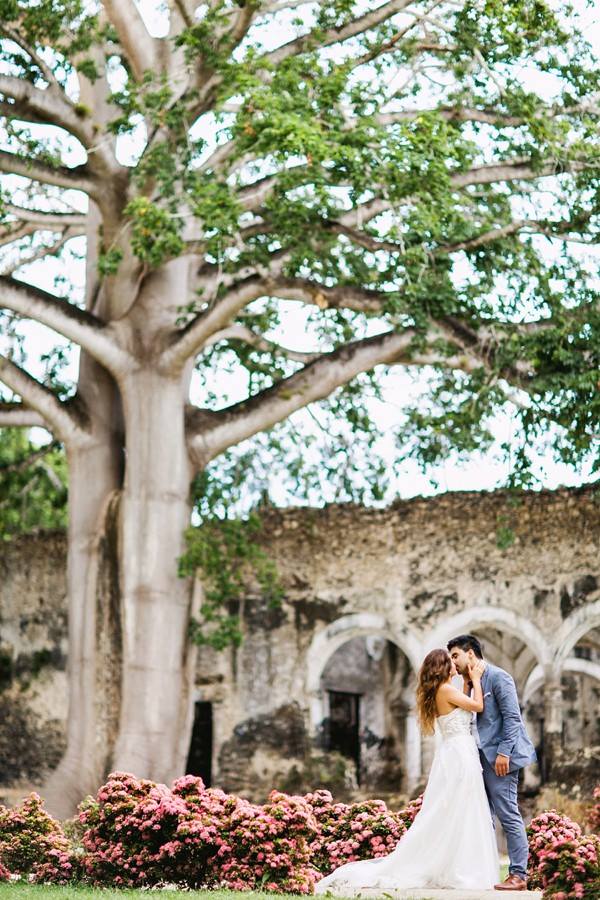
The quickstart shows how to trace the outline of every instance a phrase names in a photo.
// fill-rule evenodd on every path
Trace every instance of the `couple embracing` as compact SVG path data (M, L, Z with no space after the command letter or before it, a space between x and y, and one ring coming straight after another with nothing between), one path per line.
M419 673L417 692L417 709L422 731L432 735L437 728L439 737L421 809L412 825L391 854L385 857L348 863L338 868L316 885L316 892L345 896L360 893L361 889L446 888L481 890L493 888L500 891L526 890L528 846L524 824L517 803L518 770L536 760L534 747L525 730L513 679L508 673L484 660L479 640L471 635L461 635L448 642L447 649L435 649L426 656ZM499 867L493 815L498 817L506 835L510 860L508 878L498 885ZM463 690L458 690L451 681L456 674L463 676Z

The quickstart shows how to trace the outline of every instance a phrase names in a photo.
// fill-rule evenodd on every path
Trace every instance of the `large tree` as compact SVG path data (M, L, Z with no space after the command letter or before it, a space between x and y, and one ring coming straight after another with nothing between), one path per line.
M0 81L3 271L0 294L5 341L0 378L5 387L0 426L45 426L66 449L69 475L68 557L70 709L67 752L50 786L55 807L69 808L112 767L164 781L182 771L190 732L194 659L188 624L201 597L191 577L177 577L192 500L213 460L256 435L271 434L273 453L284 444L278 425L309 404L328 404L334 426L345 416L352 439L372 439L362 394L377 388L382 367L429 367L429 401L406 414L397 444L431 461L449 450L486 446L492 413L513 402L523 430L516 470L522 471L531 439L551 428L557 453L575 462L591 452L598 414L598 306L589 254L599 227L598 65L572 10L540 0L385 0L381 2L277 0L166 0L162 12L169 33L153 38L133 0L0 0ZM46 378L34 377L21 320L35 320L81 349L77 385L59 384L59 365ZM34 283L35 260L63 257L84 235L87 282L82 297L61 277L54 291ZM290 301L310 310L310 346L290 350L273 338ZM247 397L231 404L220 392L220 372L246 370ZM252 466L252 444L243 461Z

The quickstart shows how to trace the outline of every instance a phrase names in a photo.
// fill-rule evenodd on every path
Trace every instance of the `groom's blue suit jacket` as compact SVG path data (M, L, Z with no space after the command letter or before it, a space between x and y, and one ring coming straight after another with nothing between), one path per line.
M482 713L477 714L477 726L481 750L493 767L497 754L501 754L510 757L510 769L514 770L535 762L537 758L534 747L527 733L522 719L516 690L513 678L502 669L486 662L486 667L481 680L484 702L484 709Z

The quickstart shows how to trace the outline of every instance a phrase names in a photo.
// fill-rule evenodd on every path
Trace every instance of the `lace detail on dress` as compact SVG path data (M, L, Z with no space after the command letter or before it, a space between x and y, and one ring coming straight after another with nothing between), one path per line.
M470 735L472 730L472 713L459 707L457 707L449 713L445 715L437 717L437 721L440 732L444 740L452 737Z

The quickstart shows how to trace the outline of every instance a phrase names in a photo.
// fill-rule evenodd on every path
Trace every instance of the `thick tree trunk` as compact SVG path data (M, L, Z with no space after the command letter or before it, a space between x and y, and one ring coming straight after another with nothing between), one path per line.
M193 714L193 680L196 654L187 634L194 596L191 580L177 577L178 560L184 551L184 532L190 521L190 483L193 474L187 452L184 431L184 393L180 379L167 379L151 371L137 371L125 385L123 416L127 431L124 480L121 473L118 442L106 439L70 457L69 590L69 670L70 698L67 753L44 790L51 811L62 817L70 816L86 794L95 791L110 770L119 770L160 781L168 781L184 772Z
M161 781L167 781L183 772L191 721L194 655L188 632L192 600L192 580L179 578L177 573L178 561L184 550L184 532L190 521L190 485L192 474L184 434L184 392L180 378L168 379L151 370L140 370L130 377L123 389L125 420L127 424L127 463L120 509L120 559L123 642L121 703L119 732L114 754L114 768Z
M91 442L84 448L69 451L69 540L68 563L69 625L69 712L66 754L44 789L50 811L63 818L72 815L85 794L94 793L111 770L126 770L140 776L166 782L184 771L193 717L193 682L196 654L188 635L194 598L192 580L178 578L178 561L184 551L184 532L190 521L190 485L193 473L186 445L184 413L191 369L170 379L155 372L152 356L154 338L162 327L171 328L177 312L165 299L185 295L190 261L178 259L145 278L138 319L132 323L132 340L148 343L148 350L135 346L141 357L148 356L148 369L142 364L119 384L97 363L82 352L77 394L90 417ZM96 268L98 229L93 226L88 237L87 307L106 321L121 317L131 295L130 284L111 291L98 282Z
M103 658L102 644L114 647L118 640L118 623L105 605L115 608L114 591L107 591L107 584L114 584L114 561L110 549L114 544L115 514L122 478L122 437L120 431L120 416L115 385L103 370L91 360L82 358L80 377L80 394L88 393L88 404L95 411L90 445L69 451L69 512L67 569L69 710L66 754L44 788L44 795L51 811L62 817L72 814L76 806L86 794L95 790L104 775L114 693L106 690L105 677L115 671L104 667L111 661Z

